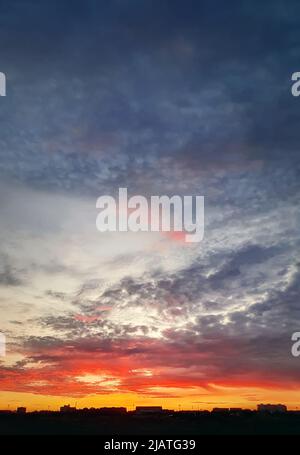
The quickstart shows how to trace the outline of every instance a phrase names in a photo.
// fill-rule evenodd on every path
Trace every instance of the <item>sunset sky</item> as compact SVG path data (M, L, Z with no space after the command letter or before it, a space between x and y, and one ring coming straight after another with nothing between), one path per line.
M29 409L56 409L67 402L78 407L158 405L174 409L208 409L219 406L254 408L260 402L282 402L290 408L300 407L300 358L291 356L291 334L300 330L300 210L299 99L291 96L291 73L300 70L300 3L296 1L201 1L187 0L33 1L7 0L0 3L0 70L7 76L7 96L0 99L0 330L6 337L7 357L0 357L0 410L24 405ZM129 195L201 195L205 197L205 230L203 242L187 244L175 233L100 233L96 228L96 199L102 195L117 195L119 187L127 187Z

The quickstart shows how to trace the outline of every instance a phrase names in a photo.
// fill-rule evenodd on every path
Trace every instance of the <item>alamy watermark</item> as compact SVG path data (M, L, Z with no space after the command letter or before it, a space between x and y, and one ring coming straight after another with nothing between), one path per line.
M194 242L199 242L203 239L204 233L204 196L183 196L175 195L170 197L165 195L157 196L151 196L148 200L145 196L137 195L128 198L127 188L119 188L118 200L111 196L105 195L98 198L96 203L96 207L101 210L96 219L96 227L101 232L124 232L128 231L135 232L141 231L144 232L179 232L183 233L185 241L189 243Z
M291 88L291 92L294 97L296 97L300 96L300 72L294 72L291 77L291 80L294 81Z
M291 351L292 355L295 357L299 357L300 355L300 332L295 332L294 334L293 332L291 339L294 343L292 346Z
M6 77L4 73L0 72L0 96L6 96Z

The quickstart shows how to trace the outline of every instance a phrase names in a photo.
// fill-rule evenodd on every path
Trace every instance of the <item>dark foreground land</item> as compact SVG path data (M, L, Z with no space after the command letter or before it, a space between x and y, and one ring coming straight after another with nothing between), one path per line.
M204 414L198 413L191 414L177 413L171 415L157 416L137 416L133 414L119 415L85 415L77 413L67 415L51 412L53 413L32 413L24 415L12 414L0 414L0 435L7 435L86 435L124 435L128 434L147 435L155 434L160 435L222 435L226 434L235 435L252 435L259 434L266 435L277 434L290 435L295 434L300 435L300 413L289 413L269 415L253 412L240 415L218 415L211 413Z

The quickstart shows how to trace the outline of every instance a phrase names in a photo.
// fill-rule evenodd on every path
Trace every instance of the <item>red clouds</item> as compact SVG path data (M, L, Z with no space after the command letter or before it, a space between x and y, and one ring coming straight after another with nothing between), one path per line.
M169 337L159 339L140 337L111 340L96 338L87 338L77 339L71 342L56 340L48 345L40 343L40 339L36 338L31 339L26 350L23 350L24 360L13 367L0 369L0 389L8 391L29 392L50 395L84 396L90 394L104 394L116 392L132 392L153 395L156 390L162 389L159 394L168 395L168 389L176 388L184 393L184 389L202 387L209 391L212 385L224 387L235 387L296 388L300 378L300 373L295 364L286 362L284 370L266 360L262 363L259 353L260 340L240 340L240 342L232 338L202 339L194 335L178 333L164 334ZM264 342L264 348L268 347Z

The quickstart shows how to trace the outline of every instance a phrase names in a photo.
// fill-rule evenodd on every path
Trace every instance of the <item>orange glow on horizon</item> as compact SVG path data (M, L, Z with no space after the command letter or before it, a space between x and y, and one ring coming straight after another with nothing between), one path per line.
M211 410L215 407L241 407L245 409L256 409L258 403L281 403L286 405L289 410L299 409L299 390L286 391L278 390L269 390L256 387L250 389L242 388L238 389L228 388L220 388L217 394L212 394L192 395L188 392L184 393L180 396L168 397L154 397L133 393L113 393L102 395L90 395L83 397L55 396L51 395L41 395L29 393L17 392L1 392L0 397L0 410L6 410L8 409L13 410L20 406L25 406L28 411L41 410L50 410L57 411L63 404L69 404L78 408L91 407L117 407L121 406L126 407L128 411L133 410L136 406L159 405L165 409L182 410Z

